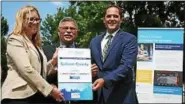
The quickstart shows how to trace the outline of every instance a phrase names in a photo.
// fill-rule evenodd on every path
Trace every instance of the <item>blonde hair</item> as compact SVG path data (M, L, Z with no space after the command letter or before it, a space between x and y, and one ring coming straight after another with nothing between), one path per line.
M32 11L36 11L40 19L39 11L38 13L37 7L36 9L35 7L30 5L27 5L23 7L17 12L16 17L16 22L12 33L10 34L19 35L26 35L25 33L25 29L24 29L25 27L26 22L25 24L26 14L30 13ZM32 41L35 46L41 47L41 43L40 32L39 34L40 30L40 26L39 27L38 32L37 32L35 37ZM40 25L40 23L38 24Z

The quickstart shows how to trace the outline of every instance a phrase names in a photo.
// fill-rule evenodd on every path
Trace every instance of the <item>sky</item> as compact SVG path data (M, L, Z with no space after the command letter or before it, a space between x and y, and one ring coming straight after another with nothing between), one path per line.
M48 14L50 14L51 15L56 13L57 12L57 8L59 7L64 8L68 8L70 5L70 3L66 1L64 2L54 2L50 1L40 2L28 2L18 1L20 2L16 1L17 2L11 1L1 1L1 10L2 16L4 16L8 23L9 27L9 29L8 34L12 32L15 22L15 17L18 10L22 7L29 4L30 5L32 5L36 7L39 11L40 15L43 21L44 19L47 15Z

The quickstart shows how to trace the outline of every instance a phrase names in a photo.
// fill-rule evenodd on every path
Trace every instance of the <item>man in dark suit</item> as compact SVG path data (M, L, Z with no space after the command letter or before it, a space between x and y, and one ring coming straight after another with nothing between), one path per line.
M78 34L78 27L76 22L73 18L69 17L66 17L62 19L59 24L58 29L58 35L60 39L60 46L58 47L63 48L80 48L76 45L75 40ZM48 81L53 84L57 86L58 85L57 72L57 67L56 69L56 73L54 73L47 78ZM47 46L43 48L45 53L48 58L52 58L50 54L52 54L53 48L51 46ZM95 101L73 101L69 104L95 104ZM91 68L93 68L90 70L94 70L95 73L97 69L97 67L94 63ZM49 99L48 102L53 102L57 103L51 99ZM68 104L68 102L66 103Z
M133 104L137 103L137 99L135 90L134 71L134 66L136 62L137 50L137 40L135 36L129 33L121 31L120 29L120 25L122 22L122 14L121 9L117 6L111 6L107 8L106 8L105 12L104 21L103 21L106 27L106 32L102 34L97 36L91 40L90 46L92 58L92 63L97 65L99 69L99 73L98 71L97 76L98 77L94 83L93 84L93 90L97 91L98 89L98 104L129 104L127 103Z
M77 48L76 43L75 45L75 40L78 34L78 27L76 22L73 18L69 17L64 17L66 18L63 18L60 22L58 26L58 34L60 42L60 45L58 46L54 45L56 46L52 46L46 45L48 46L43 47L43 49L48 59L52 58L51 55L51 53L52 55L55 49L53 49L57 47L64 48ZM52 74L47 78L49 82L57 86L58 84L57 77L57 73L52 73L54 74ZM57 70L55 71L57 72Z

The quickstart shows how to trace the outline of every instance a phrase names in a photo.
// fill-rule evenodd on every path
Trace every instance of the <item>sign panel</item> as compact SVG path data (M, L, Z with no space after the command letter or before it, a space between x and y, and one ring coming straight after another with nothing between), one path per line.
M171 29L173 28L139 28L138 31L138 48L137 63L136 84L136 90L139 102L140 103L182 103L182 90L183 66L183 44L184 46L183 40L184 38L183 33L183 29L179 28Z
M58 86L60 91L64 94L65 100L91 100L93 99L92 90L92 82L91 67L91 63L90 50L88 49L70 48L61 48L59 49L58 58Z

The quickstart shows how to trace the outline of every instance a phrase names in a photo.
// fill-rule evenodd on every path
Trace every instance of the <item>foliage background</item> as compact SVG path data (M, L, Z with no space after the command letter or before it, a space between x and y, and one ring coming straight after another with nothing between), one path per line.
M57 46L59 45L59 39L57 33L57 28L60 20L64 17L69 16L75 19L77 22L79 28L78 37L76 41L79 46L82 47L87 48L91 39L105 30L103 22L104 10L107 6L114 4L120 6L123 10L122 14L124 18L123 22L121 25L121 29L127 32L129 32L137 36L137 28L140 27L156 27L167 28L181 27L181 28L185 27L185 2L183 1L100 1L70 1L71 5L67 9L61 8L61 7L57 9L57 13L52 15L48 14L46 18L43 19L41 26L42 41L43 47L48 45ZM7 35L8 29L7 21L2 15L1 17L1 57L2 77L1 82L3 82L6 76L7 70L6 51L6 40L5 36Z

